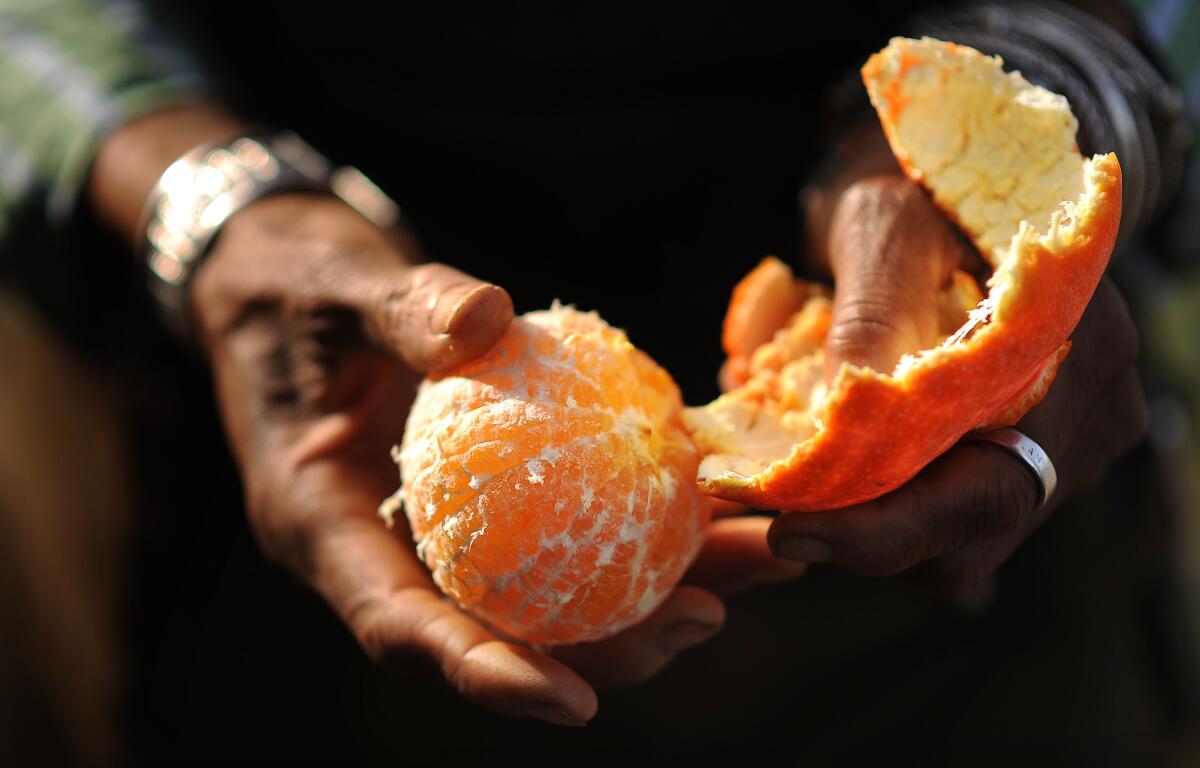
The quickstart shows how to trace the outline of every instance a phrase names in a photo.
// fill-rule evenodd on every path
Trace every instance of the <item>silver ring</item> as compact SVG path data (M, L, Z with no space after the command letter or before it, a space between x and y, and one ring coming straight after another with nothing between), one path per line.
M1037 508L1041 510L1054 494L1057 483L1057 473L1051 460L1038 443L1015 428L1005 427L971 435L969 440L989 442L1004 448L1019 458L1032 472L1041 491Z

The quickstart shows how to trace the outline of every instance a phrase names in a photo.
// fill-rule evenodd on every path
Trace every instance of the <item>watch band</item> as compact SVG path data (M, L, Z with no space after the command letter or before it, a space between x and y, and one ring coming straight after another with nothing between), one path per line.
M400 212L396 204L358 170L348 167L334 168L330 162L293 132L247 134L230 140L207 143L194 148L170 165L151 192L142 215L143 252L149 275L150 291L167 325L185 338L191 338L187 289L220 228L230 216L253 202L267 196L287 192L322 192L335 194L375 225L388 229L399 224Z

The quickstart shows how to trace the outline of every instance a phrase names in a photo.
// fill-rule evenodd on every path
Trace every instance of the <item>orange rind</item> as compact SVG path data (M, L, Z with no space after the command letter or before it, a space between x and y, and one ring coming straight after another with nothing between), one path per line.
M960 272L943 292L939 311L944 323L961 322L938 346L903 357L891 372L844 364L827 389L823 374L823 345L831 304L775 260L764 262L736 288L722 338L729 359L724 380L738 387L707 406L685 410L684 421L704 455L697 480L704 493L762 508L810 510L839 508L874 498L897 488L971 430L1015 423L1044 396L1069 348L1069 338L1103 274L1116 239L1121 213L1121 169L1114 154L1082 158L1075 142L1077 123L1064 99L1003 70L1001 60L966 47L934 40L895 39L863 66L863 78L890 145L906 174L928 190L936 204L964 231L994 270L981 299L972 278ZM773 337L750 321L753 300L800 308Z

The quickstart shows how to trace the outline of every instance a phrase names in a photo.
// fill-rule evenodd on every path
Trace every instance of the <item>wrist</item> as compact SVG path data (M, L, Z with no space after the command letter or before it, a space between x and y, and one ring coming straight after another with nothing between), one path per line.
M89 203L99 219L127 243L136 248L140 243L139 220L147 198L167 167L194 146L244 132L249 128L246 123L212 105L191 104L160 111L136 119L116 129L103 140L94 160L88 181L87 194Z
M370 222L344 201L331 192L288 192L264 197L254 201L235 212L226 220L214 241L212 249L214 255L227 244L235 244L244 238L264 235L293 240L324 240L342 247L369 247L388 244L389 232Z
M328 198L334 195L361 218L359 232L370 232L377 238L399 224L400 213L395 203L353 167L336 167L291 131L256 132L243 129L192 146L172 160L151 186L132 231L133 248L142 255L148 268L149 288L166 324L186 340L194 341L189 304L192 280L219 235L238 213L267 197L306 192L322 202L303 210L337 210L348 222L357 220L338 204L329 207ZM133 126L116 141L97 174L96 200L112 206L116 216L127 219L134 199L142 193L145 182L184 141L229 125L223 119L209 120L210 114L161 115L158 124ZM131 157L136 167L124 183L108 184L107 173L123 152L130 153L140 131L150 132L150 145ZM194 117L200 125L169 141L154 142L166 127L181 119L189 126ZM261 210L268 213L278 208L269 205ZM288 202L280 207L289 210L293 204Z

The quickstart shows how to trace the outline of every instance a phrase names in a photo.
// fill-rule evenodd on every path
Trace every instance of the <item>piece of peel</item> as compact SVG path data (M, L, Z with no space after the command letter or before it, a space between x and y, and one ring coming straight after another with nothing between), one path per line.
M938 347L904 358L888 373L843 365L827 394L818 375L821 350L755 367L756 357L789 356L777 333L766 352L748 350L746 340L762 338L759 330L739 337L725 324L726 349L739 363L738 388L705 407L686 410L685 423L704 454L697 478L703 492L759 507L798 510L838 508L873 498L897 488L972 429L1014 423L1046 393L1069 346L1068 340L1102 276L1116 239L1121 209L1121 169L1114 154L1082 158L1075 143L1076 122L1064 98L1028 83L1017 73L1003 73L1001 60L949 42L897 38L863 66L863 78L895 155L909 177L926 187L939 207L960 225L994 268L987 296L968 312L965 323ZM972 294L960 280L945 291L938 310L947 318ZM781 272L759 266L770 278L770 295L785 294ZM740 303L736 291L730 317Z

